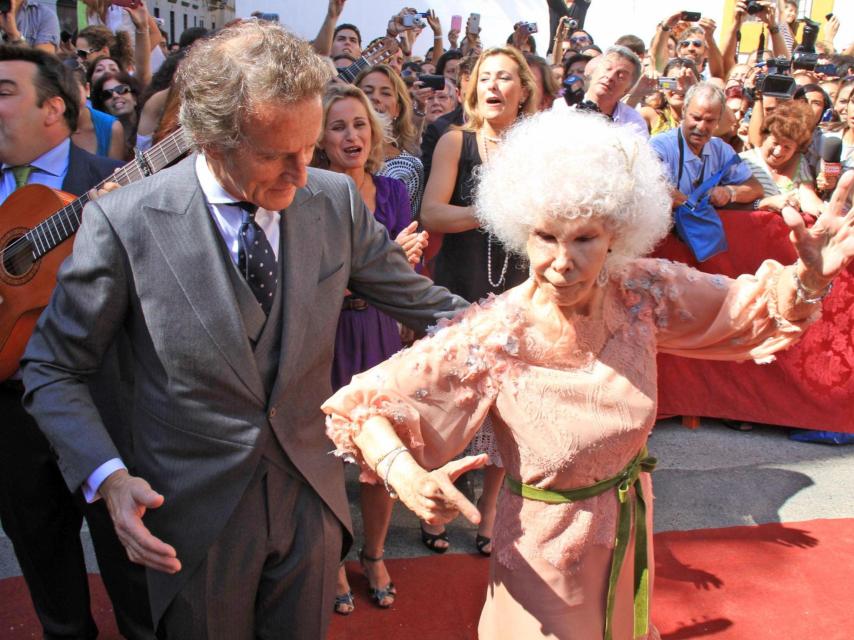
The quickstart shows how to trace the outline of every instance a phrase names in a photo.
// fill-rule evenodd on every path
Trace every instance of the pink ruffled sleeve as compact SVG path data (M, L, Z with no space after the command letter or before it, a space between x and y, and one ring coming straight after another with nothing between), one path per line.
M353 440L369 417L381 414L390 421L404 444L409 448L420 465L428 469L437 468L461 452L480 426L495 400L502 376L508 371L519 347L519 322L502 311L505 305L493 299L478 306L473 306L452 321L441 323L430 335L376 367L354 377L350 384L340 390L323 404L322 409L326 414L327 434L335 446L335 454L362 465L361 481L376 482L376 476L366 465Z
M792 322L785 319L778 308L777 287L784 266L773 260L764 261L755 274L742 275L736 279L701 272L686 265L663 260L640 260L629 267L623 286L624 299L632 315L645 318L652 323L657 334L657 345L660 352L687 357L722 360L753 360L760 364L774 361L774 353L787 348L799 340L807 326L820 317L820 304L812 316L802 321Z

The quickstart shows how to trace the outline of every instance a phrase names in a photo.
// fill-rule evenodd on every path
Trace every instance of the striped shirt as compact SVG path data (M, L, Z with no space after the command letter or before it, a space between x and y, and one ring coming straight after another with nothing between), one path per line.
M763 187L763 197L789 193L796 190L800 183L813 184L813 176L803 155L799 153L798 167L792 179L781 179L778 183L774 179L767 164L762 156L760 148L754 148L739 154L743 161L750 169L753 175Z

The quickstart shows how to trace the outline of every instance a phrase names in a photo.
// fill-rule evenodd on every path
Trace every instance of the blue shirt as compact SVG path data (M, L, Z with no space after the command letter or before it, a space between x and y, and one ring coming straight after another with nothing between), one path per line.
M17 29L30 46L49 43L58 48L60 40L60 27L57 15L54 7L44 5L39 2L28 0L24 0L15 16Z
M90 112L97 143L96 155L108 157L112 134L112 124L117 121L116 117L93 108L90 104L88 107Z
M68 170L70 149L70 138L65 138L61 143L29 163L33 167L26 184L40 184L57 190L61 189ZM0 203L4 202L16 188L15 179L10 165L2 163L2 182L0 182Z
M687 142L683 140L684 158L684 166L681 180L677 186L676 182L679 175L679 147L678 136L681 126L654 136L650 140L650 144L666 167L670 180L683 194L689 195L704 181L719 171L730 158L737 155L732 147L720 138L712 137L704 146L699 157L691 150ZM740 185L752 178L752 173L748 165L739 158L724 174L719 185Z

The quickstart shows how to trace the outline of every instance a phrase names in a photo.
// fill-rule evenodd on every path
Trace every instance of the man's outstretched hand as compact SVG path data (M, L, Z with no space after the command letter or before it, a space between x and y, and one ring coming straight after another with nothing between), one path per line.
M145 479L130 475L126 470L121 469L108 476L99 487L98 492L105 501L117 534L131 561L162 572L173 574L181 570L181 565L175 549L151 534L141 520L147 509L159 508L163 503L165 498L153 490Z

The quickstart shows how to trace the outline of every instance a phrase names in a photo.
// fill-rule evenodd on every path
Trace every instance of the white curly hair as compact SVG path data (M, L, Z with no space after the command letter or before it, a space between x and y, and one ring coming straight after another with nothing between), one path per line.
M646 140L626 127L609 123L602 116L571 110L541 112L514 125L497 150L490 153L489 162L481 168L476 194L476 214L482 225L511 250L524 255L530 230L544 216L567 220L592 218L601 219L614 234L608 261L611 266L650 253L671 227L671 202L668 183L662 164Z

